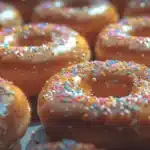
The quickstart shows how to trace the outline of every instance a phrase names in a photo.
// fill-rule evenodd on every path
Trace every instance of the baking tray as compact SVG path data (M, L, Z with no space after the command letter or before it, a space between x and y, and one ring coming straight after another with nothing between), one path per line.
M25 135L21 140L20 142L20 146L21 150L31 150L34 146L38 144L42 144L47 143L46 134L45 136L44 128L39 124L32 124L27 130L26 134Z

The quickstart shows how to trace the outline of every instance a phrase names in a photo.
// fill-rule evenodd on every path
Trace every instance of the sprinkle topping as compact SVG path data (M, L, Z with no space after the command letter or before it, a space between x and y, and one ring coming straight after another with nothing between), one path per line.
M131 50L139 52L143 52L150 51L150 38L148 37L136 36L129 34L139 29L146 28L150 28L150 18L148 17L137 17L135 18L126 18L122 20L118 23L117 24L109 25L101 34L100 32L99 38L100 36L99 40L103 45L104 46L109 47L113 46L120 47L124 47L128 50Z
M77 36L79 36L79 34L73 30L68 28L67 27L54 24L42 23L38 24L30 24L19 27L17 27L10 29L6 29L2 30L2 32L0 36L0 40L2 44L0 44L0 56L2 61L11 60L21 60L36 63L45 62L54 58L60 55L66 55L64 56L71 54L74 56L78 56L82 57L84 56L81 56L82 47L81 49L79 42L77 45ZM31 37L39 37L37 36L48 37L49 37L49 41L38 46L34 45L20 46L18 41L21 37L25 40Z
M124 62L113 60L109 60L105 62L97 61L84 63L73 66L67 69L63 69L61 73L53 76L48 82L49 83L43 91L42 96L43 94L43 99L47 100L49 103L51 105L58 102L62 105L66 105L71 112L70 105L78 105L78 104L82 105L81 110L84 110L85 114L88 115L88 119L93 118L101 118L101 116L122 116L132 118L134 114L140 113L141 107L149 105L150 101L150 83L149 76L150 71L146 66L137 64L133 62ZM133 83L132 89L129 95L121 97L107 96L109 97L98 97L94 95L90 90L86 89L82 86L81 86L85 79L87 79L90 77L94 78L107 76L108 75L127 76ZM59 108L59 104L57 107ZM55 112L55 107L54 110Z
M32 150L97 150L94 145L90 144L77 143L77 142L73 140L63 139L62 141L54 143L44 144L40 144L33 148Z
M14 98L14 92L9 89L10 88L2 84L0 86L0 117L5 117L3 116L7 115L8 111L8 107L12 102Z
M78 21L81 21L86 20L92 17L92 16L101 15L105 12L107 11L110 6L110 3L106 0L89 0L85 1L85 5L83 0L83 6L79 4L78 6L78 2L76 0L70 1L67 0L63 1L55 0L51 2L50 1L42 2L34 9L35 13L37 14L42 18L53 15L54 16L59 18L60 16L64 18L70 19L74 18Z

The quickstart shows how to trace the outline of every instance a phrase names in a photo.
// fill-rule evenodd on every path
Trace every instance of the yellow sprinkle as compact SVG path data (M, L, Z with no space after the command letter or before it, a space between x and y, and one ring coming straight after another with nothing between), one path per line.
M91 99L90 102L90 104L92 104L96 102L96 100L95 99Z
M101 75L105 76L106 75L105 72L101 72Z
M111 96L109 100L111 101L113 101L116 100L112 97Z

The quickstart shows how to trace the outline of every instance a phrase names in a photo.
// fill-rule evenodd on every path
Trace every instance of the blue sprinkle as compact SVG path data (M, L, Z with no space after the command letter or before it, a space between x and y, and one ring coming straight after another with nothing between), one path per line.
M72 69L72 73L74 76L78 75L77 69L73 68Z
M106 64L112 65L117 63L119 61L115 60L110 60L106 62L108 63Z
M41 23L37 25L37 27L42 28L48 25L46 24L48 23Z
M4 33L5 32L9 33L13 31L12 30L11 28L8 28L4 29Z
M62 141L67 149L68 147L69 149L69 147L77 144L77 142L73 140L63 139Z
M118 99L116 96L116 101L119 102L121 101L119 97Z
M8 48L9 46L9 44L5 42L4 44L4 48Z
M0 116L2 116L6 115L7 111L7 108L5 104L1 103L0 104Z

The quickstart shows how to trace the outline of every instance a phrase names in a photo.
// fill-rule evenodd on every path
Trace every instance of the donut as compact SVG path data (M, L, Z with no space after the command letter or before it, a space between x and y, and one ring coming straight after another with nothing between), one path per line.
M1 60L0 66L1 70L0 71L0 76L10 81L12 81L24 91L27 96L35 96L41 89L47 79L52 75L59 71L63 68L73 64L90 60L91 55L89 47L87 43L84 38L80 36L77 32L69 28L62 25L43 23L39 23L37 24L29 24L10 29L6 29L2 30L2 34L0 36L0 42L2 43L0 46L0 62Z
M143 147L149 144L150 137L149 133L150 129L149 127L150 121L149 117L150 115L150 79L149 81L150 73L150 69L144 65L141 65L131 61L129 62L113 60L108 60L106 61L98 61L86 62L75 65L65 69L51 77L46 83L38 97L38 114L48 136L52 140L58 140L64 138L73 139L77 141L91 143L95 145L99 148L129 148L130 146L137 147Z
M144 65L150 66L150 62L149 61L150 57L150 53L149 52L150 48L149 43L150 45L149 35L150 27L149 29L150 22L150 18L148 17L133 17L129 18L126 18L122 20L118 23L117 24L113 24L107 27L100 33L95 47L96 59L101 60L113 59L117 60L134 61L141 64L146 64Z
M31 149L32 150L97 150L99 149L95 148L95 146L91 144L80 143L73 140L64 139L59 142L54 142L43 144L38 144Z
M76 30L77 31L86 38L91 46L92 46L96 43L95 42L97 35L102 28L111 23L115 23L118 19L118 15L115 8L111 3L106 0L100 0L102 1L96 0L68 0L52 0L54 1L48 0L50 1L43 1L35 7L33 14L32 21L35 22L51 22L60 24L64 24Z
M149 16L150 14L150 1L148 0L130 0L128 3L124 13L124 16Z
M0 29L4 27L9 27L17 25L21 25L22 23L22 18L19 12L16 8L9 4L5 3L1 1L0 2Z
M13 148L14 145L16 145L17 141L23 136L30 122L30 107L27 99L23 92L17 87L12 83L0 78L0 148L1 150L5 150L9 148Z

